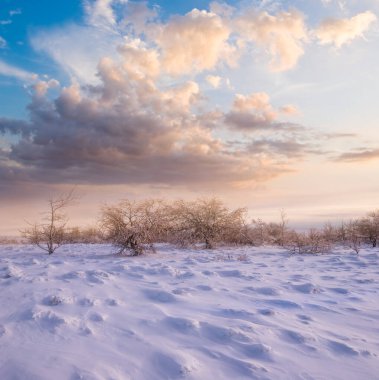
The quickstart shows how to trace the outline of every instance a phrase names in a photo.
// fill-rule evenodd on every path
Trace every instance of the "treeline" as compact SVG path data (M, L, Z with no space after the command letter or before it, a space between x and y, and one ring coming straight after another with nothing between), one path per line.
M221 245L249 245L253 246L272 245L283 247L294 253L328 253L337 245L352 248L357 254L363 245L377 246L379 234L379 211L370 212L365 217L347 222L343 222L337 226L327 223L323 228L300 232L290 229L286 215L282 210L279 222L267 223L260 219L248 220L246 208L229 209L221 200L215 198L190 201L181 200L170 202L154 199L138 201L124 200L116 204L103 206L101 210L101 215L95 227L83 229L78 227L72 228L67 227L68 220L63 210L75 201L73 192L49 201L49 207L42 222L31 224L21 232L28 242L36 245L52 254L59 246L69 243L110 243L117 248L119 254L139 255L147 250L154 251L154 244L162 242L174 244L181 247L201 246L208 250Z

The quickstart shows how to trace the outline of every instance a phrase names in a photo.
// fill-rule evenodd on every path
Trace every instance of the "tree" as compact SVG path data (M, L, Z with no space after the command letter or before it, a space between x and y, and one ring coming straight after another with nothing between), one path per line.
M355 253L358 254L361 248L362 241L362 237L359 226L359 220L350 220L346 226L346 232L347 238L346 240L349 247L354 250Z
M229 210L218 198L212 198L208 199L200 199L190 202L186 202L182 200L175 202L170 208L170 223L175 242L183 246L200 242L203 243L206 249L212 249L215 243L222 241L227 242L236 238L240 239L245 225L244 220L245 209Z
M53 254L57 248L68 242L67 237L67 232L66 227L68 219L64 211L66 208L74 202L75 198L73 189L67 193L62 194L55 198L51 198L48 202L48 211L44 212L41 223L28 223L30 226L21 231L22 235L31 244L33 244L48 252L49 255Z
M165 204L160 200L153 200L137 201L123 200L117 204L103 207L100 222L101 229L104 235L105 240L110 242L119 249L118 254L122 254L127 250L131 251L131 256L137 256L143 253L146 246L154 251L154 244L164 233L166 228L166 224Z
M372 246L372 247L376 247L378 243L379 235L379 210L377 210L367 214L367 217L361 218L359 221L359 229L361 234L369 241Z
M279 233L280 231L279 240L279 244L280 246L284 246L286 239L286 235L288 228L288 224L289 220L285 211L282 209L280 212Z

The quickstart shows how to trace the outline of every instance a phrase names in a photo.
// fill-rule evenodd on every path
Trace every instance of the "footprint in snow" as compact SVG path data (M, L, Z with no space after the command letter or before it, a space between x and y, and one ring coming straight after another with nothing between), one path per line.
M106 318L102 315L98 313L92 313L91 315L90 313L89 320L90 320L94 322L103 322L105 319Z
M166 317L163 322L167 325L172 329L184 334L190 333L194 333L199 326L199 322L197 321L184 318L176 317Z
M150 361L153 365L157 375L158 375L158 378L165 379L176 379L183 378L187 374L195 370L198 364L194 359L186 357L182 362L176 358L164 353L160 352L156 352L150 357Z
M329 340L327 344L331 351L336 354L338 355L342 355L355 356L359 354L358 351L357 351L348 345L344 343L336 341L330 340Z
M282 329L280 332L280 334L287 342L297 344L303 344L306 342L306 338L303 335L296 331Z
M176 301L176 299L174 295L168 292L161 290L150 289L146 289L143 291L145 295L149 300L161 303L171 303Z
M105 300L106 305L111 306L118 306L120 304L118 300L114 299L109 299Z
M34 311L32 310L25 314L25 320L31 320L36 322L39 327L52 333L56 332L57 328L58 328L66 323L65 319L61 317L57 314L50 311Z
M213 288L207 285L199 285L195 287L198 289L204 291L209 291L213 290Z
M302 283L304 284L300 284L292 285L292 289L300 293L306 294L319 293L320 291L311 283Z
M343 288L336 287L334 288L329 288L327 289L335 293L344 295L349 293L349 291L347 289Z
M110 277L109 273L103 271L97 270L86 271L87 279L88 281L92 283L100 284L104 284L105 282L106 279L107 281Z
M251 359L261 360L266 361L270 361L272 360L271 355L271 348L263 344L259 343L256 343L252 344L241 344L240 347L240 351L246 356Z
M99 304L99 301L95 299L87 298L86 297L81 299L78 302L79 305L85 307L90 307L95 306Z
M201 331L202 335L210 340L218 343L225 344L232 342L232 341L237 342L250 342L250 339L245 335L230 328L226 328L211 324L206 322L201 324Z
M237 277L242 278L243 276L242 272L239 270L225 270L223 271L219 271L218 274L222 277Z
M272 300L265 300L265 302L274 306L275 306L286 309L300 308L302 307L298 304L292 301L280 299L274 299Z
M262 295L271 296L278 296L280 294L275 288L269 287L260 287L255 289L255 292Z

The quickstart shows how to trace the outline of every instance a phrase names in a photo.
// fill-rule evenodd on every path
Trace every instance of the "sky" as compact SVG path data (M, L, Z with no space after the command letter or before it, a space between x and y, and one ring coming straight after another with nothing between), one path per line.
M251 216L275 221L283 208L294 226L311 226L360 216L379 207L379 106L379 2L375 0L272 0L210 1L46 0L2 0L0 7L0 234L14 234L29 220L38 218L48 199L74 187L81 200L69 212L74 224L95 224L101 205L125 198L191 199L204 196L218 196L231 207L247 207Z

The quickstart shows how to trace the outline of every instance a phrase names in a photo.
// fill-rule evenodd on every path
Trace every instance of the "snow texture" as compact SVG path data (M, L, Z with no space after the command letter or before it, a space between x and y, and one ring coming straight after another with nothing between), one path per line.
M63 247L50 257L31 246L9 245L0 247L0 379L9 380L76 380L235 379L366 379L377 379L379 371L379 250L364 250L358 255L343 250L327 255L292 255L275 248L224 248L211 251L176 249L166 245L159 245L157 253L132 258L116 256L109 245L73 245Z

